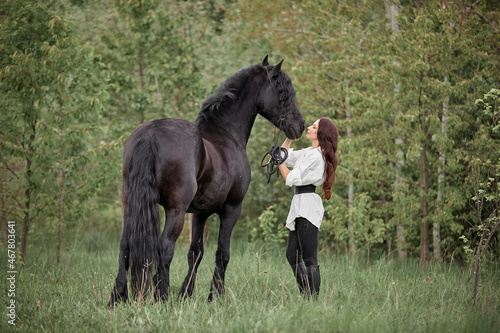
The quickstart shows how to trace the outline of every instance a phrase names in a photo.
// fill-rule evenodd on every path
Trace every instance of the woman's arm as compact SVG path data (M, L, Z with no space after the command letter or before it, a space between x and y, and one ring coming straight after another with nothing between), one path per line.
M282 147L288 150L290 147L293 140L288 138L286 138L282 145Z
M279 169L281 174L285 180L290 172L290 171L287 166L283 163L279 165ZM291 144L293 140L286 138L282 145L282 147L288 150L290 149Z
M279 169L281 174L286 181L286 179L287 177L290 172L290 171L287 166L283 163L279 165Z

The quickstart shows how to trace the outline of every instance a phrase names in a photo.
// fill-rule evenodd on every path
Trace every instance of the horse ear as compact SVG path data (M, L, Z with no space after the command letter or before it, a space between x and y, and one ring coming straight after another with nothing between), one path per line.
M281 67L284 60L283 58L283 60L273 67L269 74L270 74L271 77L277 76L281 71Z
M268 60L268 56L267 54L262 62L263 67L264 66L268 66L269 64Z

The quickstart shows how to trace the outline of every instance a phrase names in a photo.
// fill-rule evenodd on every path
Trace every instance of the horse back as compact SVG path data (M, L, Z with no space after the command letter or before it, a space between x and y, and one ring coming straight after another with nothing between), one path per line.
M145 123L140 126L131 134L125 146L124 153L123 173L124 181L124 195L126 195L129 163L134 153L134 149L138 140L145 138L156 141L158 149L154 167L158 190L160 195L160 203L166 208L185 208L192 212L216 213L225 203L240 204L246 193L250 179L250 169L244 148L234 142L229 138L202 131L192 123L184 120L166 118Z

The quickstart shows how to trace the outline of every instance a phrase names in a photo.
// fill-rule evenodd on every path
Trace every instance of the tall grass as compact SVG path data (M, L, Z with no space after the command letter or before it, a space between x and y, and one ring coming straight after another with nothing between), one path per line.
M322 277L321 293L317 299L310 300L301 296L284 255L284 249L234 240L226 280L226 295L209 304L207 298L214 265L215 244L208 244L198 274L196 287L192 299L180 300L176 296L187 270L187 244L178 242L171 270L172 295L167 302L154 304L150 299L144 304L129 303L118 305L115 310L109 310L106 306L117 269L118 239L97 234L81 235L75 245L65 251L61 265L55 265L54 258L41 249L17 276L17 316L15 329L7 324L6 316L2 316L0 331L41 332L315 332L498 332L500 303L499 267L494 265L484 267L479 297L475 309L470 309L470 273L450 264L433 264L425 271L419 271L417 262L409 261L405 263L389 262L385 259L354 262L345 257L333 257L321 251L319 260ZM1 278L2 305L6 304L7 279Z

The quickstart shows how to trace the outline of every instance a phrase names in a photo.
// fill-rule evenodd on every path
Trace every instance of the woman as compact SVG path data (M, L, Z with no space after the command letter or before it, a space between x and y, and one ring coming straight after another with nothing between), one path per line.
M321 198L315 192L316 186L322 186L323 192L323 199L329 200L332 194L331 188L335 178L335 172L337 165L336 151L337 153L338 133L337 128L329 118L321 118L308 128L306 137L313 143L311 147L297 151L289 148L293 140L287 138L281 146L289 150L287 161L278 167L288 186L294 186L294 194L286 224L289 231L286 253L286 257L292 268L300 291L309 295L319 295L320 283L320 273L317 259L318 239L318 232L323 218L324 210Z

